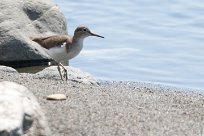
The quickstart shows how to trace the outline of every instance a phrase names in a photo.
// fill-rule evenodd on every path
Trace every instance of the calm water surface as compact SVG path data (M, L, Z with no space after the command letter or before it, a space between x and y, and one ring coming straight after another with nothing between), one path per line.
M92 31L104 36L106 39L102 39L94 37L87 38L84 44L84 48L79 56L70 61L70 65L77 67L92 74L98 79L111 80L143 81L190 88L204 89L204 1L202 0L150 0L125 0L115 1L105 0L101 1L93 0L88 0L84 1L80 0L73 1L63 0L54 0L65 15L67 19L69 34L73 34L74 29L81 24L89 26Z

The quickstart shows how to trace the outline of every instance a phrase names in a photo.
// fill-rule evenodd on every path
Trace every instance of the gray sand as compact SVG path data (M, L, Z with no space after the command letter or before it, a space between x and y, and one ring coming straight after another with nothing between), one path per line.
M204 135L203 131L204 129L204 123L203 119L204 113L204 95L197 92L189 92L184 90L156 85L142 83L124 82L112 82L104 83L99 86L95 86L85 85L69 81L64 81L49 79L34 79L31 74L0 73L0 81L13 81L25 86L35 94L46 114L49 125L53 133L53 136L82 136L80 135L89 136L87 135L96 136L124 135L155 136L200 136ZM67 100L61 101L49 101L44 98L53 93L63 93L67 95Z

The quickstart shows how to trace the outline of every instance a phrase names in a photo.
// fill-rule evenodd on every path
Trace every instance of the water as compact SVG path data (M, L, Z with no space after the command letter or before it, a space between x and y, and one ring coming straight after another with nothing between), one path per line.
M90 0L83 1L81 0L72 1L58 0L54 0L58 5L66 17L68 25L68 30L69 34L73 34L74 29L81 24L89 26L90 29L99 34L105 36L105 39L96 38L96 37L87 38L84 44L84 48L80 55L70 61L70 65L77 67L92 74L98 79L111 80L141 81L165 84L180 87L204 89L204 6L204 1L200 0L148 0L124 0L118 1L102 0L104 1Z

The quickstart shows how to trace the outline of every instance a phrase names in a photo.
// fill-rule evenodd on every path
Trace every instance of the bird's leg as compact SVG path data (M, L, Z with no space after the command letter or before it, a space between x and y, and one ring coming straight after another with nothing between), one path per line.
M61 78L61 80L63 80L61 71L60 66L59 62L57 68Z
M63 76L66 80L67 82L68 79L67 70L61 63L57 64L63 68L64 75ZM62 80L63 80L62 77L61 72L60 75Z

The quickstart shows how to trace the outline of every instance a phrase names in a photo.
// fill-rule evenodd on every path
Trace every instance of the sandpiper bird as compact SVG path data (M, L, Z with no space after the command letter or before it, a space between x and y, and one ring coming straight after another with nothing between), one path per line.
M79 54L83 47L83 39L89 36L95 36L103 38L105 37L92 33L87 27L83 26L80 26L76 28L74 32L74 36L73 37L68 35L56 35L45 37L36 37L31 39L41 45L54 60L58 63L58 67L57 67L61 78L63 81L63 77L67 79L66 80L68 79L67 75L67 71L65 67L61 64L62 61L69 60L73 58ZM63 69L64 74L62 78L62 73L60 69L60 65Z

